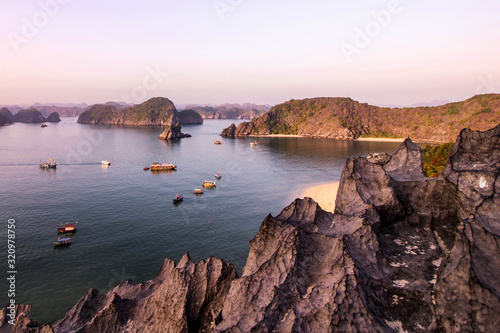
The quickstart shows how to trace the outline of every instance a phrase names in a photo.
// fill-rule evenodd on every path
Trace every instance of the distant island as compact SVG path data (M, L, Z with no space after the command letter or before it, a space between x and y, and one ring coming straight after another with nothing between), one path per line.
M238 104L225 104L214 106L189 105L184 108L186 109L190 109L195 111L200 114L203 119L245 119L250 120L258 117L270 110L271 107L267 105L258 105L251 103L246 103L242 105Z
M32 108L18 111L14 116L6 107L0 109L0 125L4 125L12 123L32 123L55 122L60 122L61 120L57 112L52 112L48 117L44 117L40 111Z
M187 110L179 112L171 101L167 98L159 97L154 97L140 104L132 106L119 107L116 103L96 104L80 114L77 122L81 124L102 124L123 125L146 126L168 126L172 123L185 124L203 124L203 119L199 114L192 110Z
M0 126L11 124L12 124L12 120L11 122L12 117L12 113L6 108L4 107L0 109Z
M240 123L237 127L233 124L222 131L221 136L239 136L279 134L288 135L298 135L310 137L352 140L362 137L389 138L402 138L411 137L414 141L427 142L449 142L454 140L463 127L468 127L475 130L485 130L500 122L500 94L477 95L464 101L433 107L392 108L375 106L355 101L350 98L315 98L289 101L272 107L270 111L251 121Z

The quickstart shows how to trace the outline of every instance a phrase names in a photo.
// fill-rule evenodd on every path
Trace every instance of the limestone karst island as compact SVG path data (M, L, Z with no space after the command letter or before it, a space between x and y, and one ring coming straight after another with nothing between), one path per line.
M2 2L0 106L0 301L0 333L500 333L500 24L500 1L377 0L373 1L248 1L226 0L198 1L88 1L38 0Z

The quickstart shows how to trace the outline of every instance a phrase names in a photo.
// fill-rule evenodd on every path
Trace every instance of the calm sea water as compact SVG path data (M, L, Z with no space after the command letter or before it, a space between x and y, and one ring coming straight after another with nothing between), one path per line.
M166 257L178 261L186 251L196 261L212 256L230 261L240 273L249 251L249 242L257 232L263 219L270 213L276 215L311 185L338 180L348 157L379 151L393 152L399 145L394 143L353 142L299 138L259 138L260 144L252 148L249 144L256 138L223 139L223 145L214 145L219 133L233 121L206 119L203 125L183 126L183 132L191 133L193 137L174 142L159 141L160 128L79 125L74 118L63 118L62 122L43 128L35 124L17 124L0 128L0 267L7 276L7 220L16 219L16 302L33 304L32 317L43 322L51 322L62 317L92 286L103 292L128 279L143 282L154 278ZM66 221L78 223L78 232L72 237L73 243L69 248L54 249L51 243L57 239L57 227ZM142 169L153 162L171 162L179 166L176 172L153 173ZM213 174L219 171L223 174L215 189L207 189L204 195L196 197L192 192L205 180L215 180ZM37 163L48 158L58 160L57 170L40 170ZM0 280L0 307L8 303L6 278ZM185 201L176 206L171 201L177 193L184 195ZM101 167L100 160L110 160L111 167Z

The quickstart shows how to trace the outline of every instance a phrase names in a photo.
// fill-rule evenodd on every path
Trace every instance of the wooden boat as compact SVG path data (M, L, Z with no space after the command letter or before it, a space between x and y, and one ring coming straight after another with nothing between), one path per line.
M55 160L50 159L46 162L44 162L40 161L39 167L43 169L51 169L49 168L55 169L57 166L57 164Z
M67 246L71 244L71 239L69 238L61 238L59 236L57 242L53 242L53 246L56 247Z
M152 172L153 171L171 171L176 170L176 166L171 163L164 163L154 162L156 163L152 163L150 168Z
M218 173L214 174L214 177L217 179L221 179L221 175L219 171Z
M178 194L177 194L175 198L173 199L173 203L179 203L183 201L183 196Z
M111 163L108 161L104 160L100 162L102 163L101 164L104 166L109 166Z
M205 180L202 184L203 187L214 188L216 187L216 182L214 181L207 181Z
M78 222L77 222L74 224L69 224L69 222L68 222L62 227L58 227L57 229L59 233L69 233L76 232L77 230L77 226Z
M221 143L222 145L222 141L217 140L213 142L215 143L214 144L220 145Z
M202 194L205 192L201 189L196 189L192 192L195 194Z
M49 125L47 125L44 123L42 123L41 126L41 128L44 128L48 126Z
M144 167L143 170L146 171L150 170L150 168L148 167Z

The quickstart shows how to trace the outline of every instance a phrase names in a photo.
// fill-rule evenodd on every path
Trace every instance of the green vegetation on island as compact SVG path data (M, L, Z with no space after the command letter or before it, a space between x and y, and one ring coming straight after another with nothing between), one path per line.
M356 139L360 137L401 138L411 137L414 141L439 143L453 141L464 127L468 127L474 130L486 130L500 123L500 94L477 95L464 101L433 107L392 108L375 106L355 101L350 98L315 98L299 100L291 100L275 106L268 112L250 122L241 123L235 128L229 128L223 131L222 136L233 136L283 134L292 134L305 136L349 140Z
M203 120L200 115L194 111L190 110L178 112L174 105L169 99L161 97L155 97L137 105L120 108L115 103L97 104L92 106L87 110L81 113L78 119L78 123L89 124L110 124L125 125L148 126L156 126L169 125L170 123L189 124L201 124Z
M422 157L423 161L424 173L426 177L437 177L444 169L450 155L452 149L455 143L450 142L439 145L426 145L422 150Z

